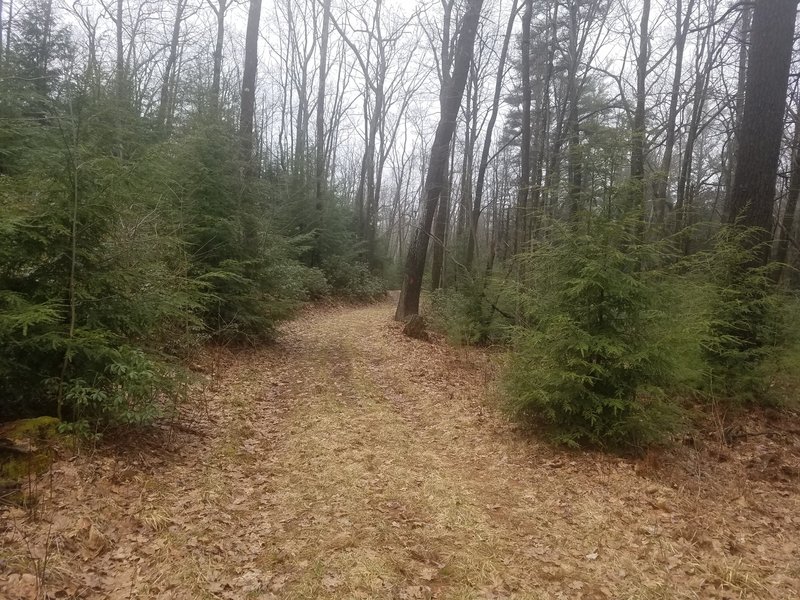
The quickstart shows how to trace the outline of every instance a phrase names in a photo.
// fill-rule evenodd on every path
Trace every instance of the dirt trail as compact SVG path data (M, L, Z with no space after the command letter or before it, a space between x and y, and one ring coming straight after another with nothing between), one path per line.
M203 366L211 383L194 410L205 415L194 427L204 432L156 436L57 463L51 477L37 483L43 500L36 520L20 508L0 511L0 597L15 598L34 593L36 565L45 571L46 587L53 598L401 598L800 598L798 478L753 477L752 456L731 456L709 465L707 454L685 449L673 464L659 455L636 461L599 455L559 452L514 428L491 403L494 360L484 352L406 339L392 320L389 302L371 306L316 309L286 326L276 347L209 357Z

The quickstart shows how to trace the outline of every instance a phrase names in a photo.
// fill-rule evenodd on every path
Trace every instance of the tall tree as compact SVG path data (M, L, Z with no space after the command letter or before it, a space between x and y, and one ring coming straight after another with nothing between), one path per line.
M747 72L744 109L738 140L739 153L737 157L731 200L730 221L758 229L760 233L752 238L751 243L757 244L770 241L777 174L779 162L795 23L798 0L756 0L752 25L750 57ZM762 254L764 262L768 259L768 247Z
M724 174L726 194L724 210L723 221L729 219L731 212L731 202L733 187L733 179L738 151L739 136L744 102L746 73L749 56L749 43L752 21L752 6L745 6L742 11L740 28L738 60L738 70L737 84L733 114L733 126L729 134L727 163Z
M327 177L325 170L325 145L324 141L325 129L325 115L326 81L328 69L328 45L330 21L331 0L323 0L323 14L322 29L320 37L320 57L316 125L316 207L317 211L323 211L323 196L325 192Z
M217 31L213 56L212 86L211 89L211 101L212 109L215 110L219 107L219 98L221 82L225 26L225 19L226 13L233 0L218 0L216 7L211 0L207 0L209 5L217 16Z
M255 108L256 79L258 60L258 41L261 10L261 0L250 0L246 33L244 66L242 80L240 122L239 131L241 159L245 164L244 172L247 177L257 176L258 170L253 159L253 135ZM258 232L253 206L251 206L251 195L245 190L244 197L246 205L243 217L243 235L245 243L250 252L255 252Z
M433 250L431 278L432 289L439 289L444 267L444 255L446 247L447 228L449 223L450 204L452 167L451 167L445 180L440 193L434 225L434 245ZM451 30L455 0L441 0L443 11L442 33L439 59L437 64L440 80L440 93L439 98L440 112L444 112L447 100L446 93L452 75L453 59L453 50L451 46ZM449 153L452 152L452 143L448 150L448 157L452 159Z
M461 24L456 44L452 75L444 92L445 101L431 148L424 190L422 217L409 248L405 264L403 285L395 316L398 321L419 313L419 302L432 223L445 178L448 160L448 153L455 129L459 111L470 68L483 0L467 0L466 9Z
M800 99L795 103L794 124L794 131L791 151L792 151L791 171L786 204L782 218L777 233L778 237L775 252L775 259L781 266L776 272L776 280L785 275L786 270L783 266L787 259L789 246L793 232L798 203L800 196Z
M532 98L531 75L531 27L533 7L533 0L525 0L522 21L521 44L521 59L522 115L520 149L520 177L518 189L517 210L514 241L514 252L518 251L525 242L527 230L527 222L528 200L530 189L530 159L532 127L531 118Z
M514 24L518 11L518 0L513 0L500 53L499 62L495 80L494 94L492 99L491 112L485 133L479 165L474 198L469 221L469 229L465 263L468 268L472 266L477 239L477 232L482 206L482 198L485 185L485 180L491 151L494 129L498 115L508 52Z
M632 185L629 206L630 210L640 208L644 202L645 147L646 127L646 81L648 70L650 41L649 32L649 21L651 6L650 0L643 0L639 36L639 47L637 59L636 105L633 119L631 141L631 161L630 172Z
M676 126L678 110L678 104L681 94L684 52L692 13L695 0L690 0L684 13L682 0L676 0L675 29L674 43L675 47L675 64L666 125L664 149L660 168L656 175L654 186L654 201L655 221L657 226L663 225L666 216L667 194L669 175L671 169L677 131Z
M164 67L160 96L158 118L159 125L166 126L168 120L170 101L170 86L173 78L177 60L180 38L181 27L184 16L184 12L187 4L187 0L178 0L175 15L167 60Z
M240 124L239 131L240 138L241 158L247 164L247 168L252 176L254 169L252 164L253 134L255 107L256 77L258 62L258 41L261 10L261 0L250 0L250 4L247 23L244 64L242 78Z

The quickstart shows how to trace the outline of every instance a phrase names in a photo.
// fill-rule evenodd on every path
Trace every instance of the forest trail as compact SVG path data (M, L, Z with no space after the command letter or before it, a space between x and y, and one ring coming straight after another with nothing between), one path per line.
M51 478L38 484L43 497L38 520L19 509L8 510L0 542L17 553L0 556L0 597L32 591L32 578L19 576L47 558L45 578L52 597L109 598L404 598L790 598L800 593L798 546L800 523L797 480L754 479L734 456L713 479L700 454L682 455L683 469L659 465L657 459L639 460L558 451L515 429L491 403L495 361L490 353L413 340L402 336L388 301L365 307L315 308L285 326L275 347L233 353L220 350L202 365L211 382L203 396L203 419L191 426L204 432L166 434L56 463Z

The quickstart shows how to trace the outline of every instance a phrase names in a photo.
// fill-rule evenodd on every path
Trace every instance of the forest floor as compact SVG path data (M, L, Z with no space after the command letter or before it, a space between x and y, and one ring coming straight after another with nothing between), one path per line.
M558 450L510 423L498 408L494 383L499 355L488 351L406 339L392 319L389 301L369 306L314 308L283 327L279 341L271 347L236 351L212 349L197 368L207 380L190 409L195 416L180 427L126 439L56 461L49 473L33 483L41 500L35 509L0 508L0 598L35 598L40 578L51 598L286 598L395 599L540 598L800 598L800 440L791 434L746 436L731 446L708 440L632 458ZM766 416L747 425L761 430L771 426Z

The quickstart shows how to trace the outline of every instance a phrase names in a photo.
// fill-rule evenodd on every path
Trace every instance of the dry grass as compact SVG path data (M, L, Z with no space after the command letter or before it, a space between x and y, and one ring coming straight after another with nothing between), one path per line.
M31 520L21 511L0 513L18 525L1 529L0 593L10 598L24 588L19 578L27 569L25 540L35 548L50 530L53 550L44 588L65 598L395 598L399 599L540 598L791 598L800 595L797 541L800 525L797 480L769 476L796 458L791 444L777 466L769 457L771 440L756 438L725 452L683 448L637 460L556 451L510 425L486 398L495 367L487 353L408 340L390 320L391 306L381 304L368 307L332 307L312 311L287 326L277 347L233 354L221 350L210 353L203 371L215 374L202 399L204 437L178 432L176 440L102 449L94 456L57 464L54 483L58 491L41 520Z

